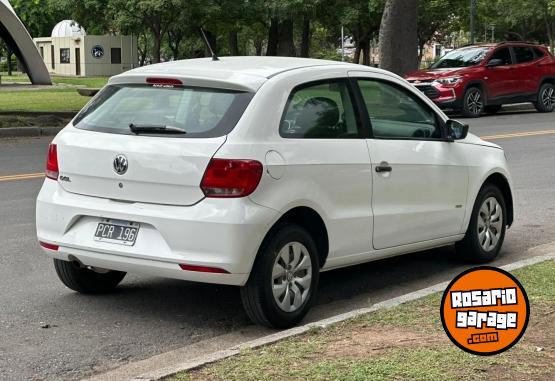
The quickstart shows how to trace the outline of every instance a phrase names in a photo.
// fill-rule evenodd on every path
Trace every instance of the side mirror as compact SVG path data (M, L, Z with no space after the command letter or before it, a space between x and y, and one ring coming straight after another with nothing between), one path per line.
M504 61L501 59L493 59L489 61L486 66L489 67L495 67L504 65Z
M469 131L469 125L460 122L455 120L448 120L446 123L447 135L447 139L450 141L461 140L465 139L468 135Z

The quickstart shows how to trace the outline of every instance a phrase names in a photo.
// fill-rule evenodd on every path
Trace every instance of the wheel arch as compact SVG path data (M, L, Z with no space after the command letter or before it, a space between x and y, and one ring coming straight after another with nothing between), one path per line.
M543 85L547 83L551 83L551 84L555 85L555 76L544 76L541 80L539 85L538 90L539 91Z
M495 185L499 189L503 195L505 200L507 215L507 226L511 226L514 221L514 206L513 197L509 182L503 174L496 172L497 173L490 174L483 184L482 187L487 184Z
M304 206L299 206L291 209L286 212L274 223L265 236L260 247L264 247L266 243L280 227L286 224L296 224L306 229L313 239L318 249L319 263L321 269L323 267L327 259L329 251L329 241L328 230L323 219L317 211L312 208Z
M472 80L465 86L463 94L466 94L467 90L471 88L478 88L482 91L485 98L485 105L487 105L487 102L489 98L489 94L487 86L484 81L478 80Z

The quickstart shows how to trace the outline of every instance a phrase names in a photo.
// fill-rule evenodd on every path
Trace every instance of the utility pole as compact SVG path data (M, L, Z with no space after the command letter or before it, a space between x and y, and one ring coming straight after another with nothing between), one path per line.
M475 44L475 29L476 9L476 4L477 0L471 0L471 4L470 21L470 31L471 33L470 42L472 45Z

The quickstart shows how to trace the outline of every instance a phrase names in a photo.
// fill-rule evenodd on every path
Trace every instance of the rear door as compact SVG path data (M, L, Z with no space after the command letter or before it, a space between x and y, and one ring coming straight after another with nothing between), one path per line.
M125 201L175 205L193 205L205 197L199 186L209 161L226 140L226 136L236 125L252 97L252 93L208 88L192 88L168 84L155 86L145 85L110 85L93 99L73 121L75 128L69 128L57 139L60 173L60 184L66 191L91 196ZM131 124L142 127L172 128L182 130L187 133L168 133L152 131L134 134L130 128Z
M372 136L367 142L371 158L373 183L372 206L374 214L373 245L375 249L383 249L447 237L459 234L462 226L466 204L468 177L468 171L462 150L459 145L447 142L443 139L442 124L435 112L421 99L402 85L389 81L386 77L378 78L365 78L364 74L355 72L350 74L355 78L365 104L372 130Z
M532 47L528 46L513 46L513 50L515 58L514 75L515 77L513 93L516 95L531 94L536 93L541 77L541 70L538 65L538 61L542 58L536 56Z
M497 49L488 60L498 59L502 60L503 64L499 66L488 67L485 77L485 81L488 86L488 98L498 98L513 94L515 86L515 72L513 64L513 58L509 47L503 47Z

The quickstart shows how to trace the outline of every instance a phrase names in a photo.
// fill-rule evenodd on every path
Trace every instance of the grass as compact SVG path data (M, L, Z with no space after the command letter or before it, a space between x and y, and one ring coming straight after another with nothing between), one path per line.
M442 330L439 315L440 294L435 294L391 309L381 310L325 329L313 330L304 335L254 350L247 350L239 355L223 360L191 372L185 372L169 377L167 381L225 380L353 380L479 380L502 379L552 379L555 375L555 359L553 341L548 337L555 327L550 317L555 306L555 260L514 271L515 276L521 281L529 296L532 308L532 323L521 343L509 351L497 356L487 357L474 356L461 351L449 342ZM371 342L381 335L384 340ZM547 348L541 351L536 350L539 346Z
M42 89L40 90L1 91L0 92L0 111L5 112L16 112L20 111L35 112L77 112L91 99L79 95L75 89Z
M100 88L107 84L109 77L73 77L55 76L51 76L52 84L59 85L66 85L82 87ZM25 74L17 73L15 75L9 76L2 72L1 79L2 83L30 83L29 77Z
M76 88L81 87L100 88L107 84L108 77L67 77L51 76L54 87L44 88L33 88L23 89L17 88L13 89L7 88L2 89L0 84L0 112L5 112L17 114L19 112L77 112L91 99L78 94ZM9 76L2 72L2 84L10 83L21 84L30 83L29 79L26 74L19 73Z

